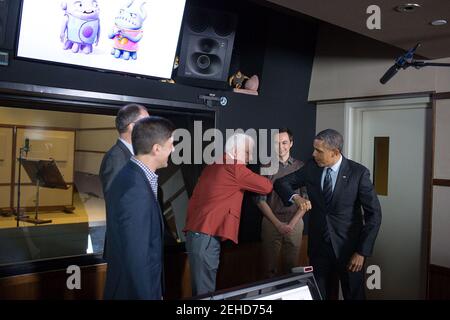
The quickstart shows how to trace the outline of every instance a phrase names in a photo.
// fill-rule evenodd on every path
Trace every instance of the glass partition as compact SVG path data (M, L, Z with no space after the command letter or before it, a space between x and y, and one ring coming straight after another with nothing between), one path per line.
M107 115L0 107L0 266L47 259L94 254L102 254L106 222L105 205L98 173L103 156L116 141L118 136L115 126L115 115ZM185 240L182 231L184 225L188 199L202 169L202 165L186 164L176 166L170 162L168 167L158 171L161 194L161 201L167 229L165 237L166 244L176 244ZM36 186L23 165L19 167L19 159L54 161L67 187L63 189L48 188L44 186ZM171 113L167 111L150 110L151 115L160 115L170 119L177 128L184 128L193 133L194 121L202 121L203 131L214 126L214 118L197 114ZM19 188L19 170L20 172L20 191Z

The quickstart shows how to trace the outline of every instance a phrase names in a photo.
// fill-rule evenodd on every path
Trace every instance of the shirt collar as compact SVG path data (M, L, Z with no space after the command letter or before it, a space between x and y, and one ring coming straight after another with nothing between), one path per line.
M134 155L134 150L132 144L129 143L125 140L121 138L118 139L128 148L132 155Z
M289 157L286 162L284 162L280 161L281 164L285 166L288 165L292 165L294 161L294 158L290 156Z
M141 161L136 158L133 155L130 160L140 167L147 179L154 194L156 199L158 196L158 175L154 172Z
M333 172L338 172L342 162L343 158L343 157L340 153L340 159L331 167L329 168L331 168Z
M158 177L159 176L146 165L141 161L139 160L134 156L133 157L132 155L131 160L144 170L149 179L157 179Z

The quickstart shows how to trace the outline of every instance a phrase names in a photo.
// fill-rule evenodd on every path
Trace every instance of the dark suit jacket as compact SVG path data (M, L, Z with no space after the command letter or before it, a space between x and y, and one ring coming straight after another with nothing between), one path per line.
M103 158L100 169L99 174L102 185L104 197L106 198L106 194L111 185L113 180L119 171L123 168L130 158L131 158L132 154L126 146L118 139L115 145L107 152Z
M116 143L105 155L102 161L99 173L100 179L102 183L103 193L106 201L106 194L110 187L114 179L118 173L127 163L132 156L132 154L126 146L118 139ZM177 243L175 238L172 235L169 228L166 220L164 216L163 217L165 227L164 242L172 245ZM161 198L158 201L161 208L163 207L162 189L158 185L158 196ZM105 243L103 253L103 258L106 259L107 251L107 246L106 233L105 235Z
M107 246L107 272L104 295L104 299L161 299L162 291L163 247L163 223L160 208L147 178L141 168L129 161L114 180L107 194L106 204L107 212L107 233L108 237Z
M294 194L294 190L305 185L313 208L310 213L308 247L309 256L320 255L320 249L323 242L323 227L326 222L329 231L332 245L336 256L346 261L356 252L364 256L371 256L376 238L381 224L381 208L370 178L369 170L360 164L343 157L333 194L331 208L327 211L321 187L321 179L323 168L319 167L314 160L310 160L306 165L297 171L278 180L274 183L274 188L286 205L290 204L289 199ZM362 212L364 208L364 222Z

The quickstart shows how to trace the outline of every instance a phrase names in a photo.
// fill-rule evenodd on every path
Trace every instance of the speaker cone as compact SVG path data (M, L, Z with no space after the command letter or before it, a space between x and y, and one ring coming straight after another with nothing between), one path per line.
M217 16L214 22L213 28L216 34L220 36L225 37L229 35L234 31L235 25L234 20L231 15L226 14L222 14L224 15Z
M197 59L197 66L201 69L206 69L210 66L211 62L210 58L206 55L199 55Z
M200 53L201 52L197 52L192 54L189 60L189 64L191 68L195 73L205 75L212 75L216 74L222 70L222 63L221 59L217 55Z
M199 50L206 53L210 53L214 50L215 50L219 47L219 43L217 40L209 38L204 38L199 41Z
M198 10L190 13L188 19L188 23L187 23L189 27L193 32L200 33L204 32L208 27L210 24L209 16L206 12L202 10Z

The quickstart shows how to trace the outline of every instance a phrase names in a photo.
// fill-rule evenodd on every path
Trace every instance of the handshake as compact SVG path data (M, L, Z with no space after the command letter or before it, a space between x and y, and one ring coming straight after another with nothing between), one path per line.
M295 195L294 195L292 199L294 202L301 210L306 212L307 211L311 210L312 208L311 202L307 199L304 198L297 194Z

